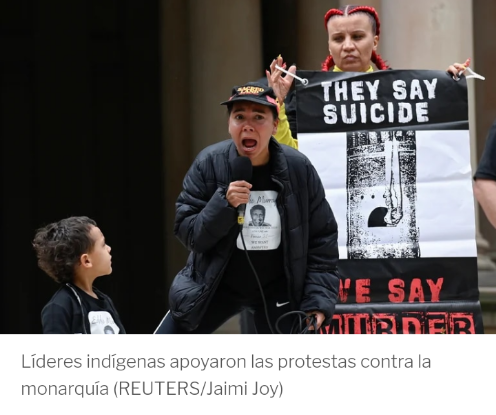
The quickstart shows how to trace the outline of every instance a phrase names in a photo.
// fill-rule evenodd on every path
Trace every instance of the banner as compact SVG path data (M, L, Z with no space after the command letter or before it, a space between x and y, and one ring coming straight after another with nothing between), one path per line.
M324 329L328 333L484 333L479 302L475 220L470 153L467 87L465 78L455 82L446 72L421 70L388 70L369 73L298 71L296 75L309 81L307 85L297 82L297 117L299 150L309 157L320 176L338 224L340 288L339 301L332 324Z

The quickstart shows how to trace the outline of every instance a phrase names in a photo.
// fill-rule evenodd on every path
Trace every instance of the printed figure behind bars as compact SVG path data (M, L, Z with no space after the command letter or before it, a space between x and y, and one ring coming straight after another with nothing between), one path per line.
M347 208L348 234L347 246L349 259L385 258L420 258L419 241L419 231L416 225L416 144L415 131L401 131L347 132L347 193L348 197Z

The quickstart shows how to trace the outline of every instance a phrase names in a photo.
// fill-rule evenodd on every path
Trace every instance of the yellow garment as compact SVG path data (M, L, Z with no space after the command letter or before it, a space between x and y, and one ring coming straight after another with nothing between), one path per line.
M281 144L287 145L293 148L298 149L298 141L292 137L291 132L290 125L288 121L285 109L284 103L280 106L279 117L279 122L277 131L275 135L276 140ZM333 72L344 72L336 66L333 67ZM366 72L373 72L373 68L371 65Z
M341 69L336 66L333 67L333 72L344 72ZM365 72L370 73L368 72L373 72L373 68L371 65Z
M298 149L298 145L296 140L292 137L289 123L287 117L284 104L281 104L279 112L279 122L276 134L274 136L279 143L287 145L293 148Z

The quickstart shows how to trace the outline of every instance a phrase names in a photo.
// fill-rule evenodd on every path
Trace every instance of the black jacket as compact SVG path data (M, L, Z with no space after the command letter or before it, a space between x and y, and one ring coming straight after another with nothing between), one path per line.
M116 309L111 299L100 291L94 287L93 289L100 299L88 301L88 295L73 285L72 289L67 285L62 285L58 291L54 294L50 300L44 307L41 314L42 322L43 334L91 334L91 326L88 316L91 311L106 311L111 315L114 322L119 328L119 334L124 334L126 333Z
M169 295L172 316L185 330L193 330L198 326L213 294L221 279L238 237L237 211L228 204L225 195L231 180L230 161L238 156L235 145L230 139L205 148L196 158L185 177L182 191L177 201L174 233L191 252L186 265L173 280ZM277 143L272 137L269 145L272 169L271 178L279 187L277 206L281 217L284 263L292 308L307 311L317 310L323 312L329 324L334 312L339 286L339 279L336 266L338 261L337 224L328 202L319 176L306 156L294 149Z

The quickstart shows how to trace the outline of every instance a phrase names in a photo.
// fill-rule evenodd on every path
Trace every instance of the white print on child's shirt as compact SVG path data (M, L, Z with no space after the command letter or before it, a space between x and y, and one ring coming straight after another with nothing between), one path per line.
M281 222L276 203L278 192L271 190L269 191L254 191L250 192L250 199L246 206L245 216L245 220L242 231L247 250L254 251L258 251L273 250L279 247L281 240ZM237 248L244 249L240 234L237 239Z
M119 334L120 329L115 323L110 313L106 311L91 311L88 313L88 317L90 324L90 328L91 334Z

